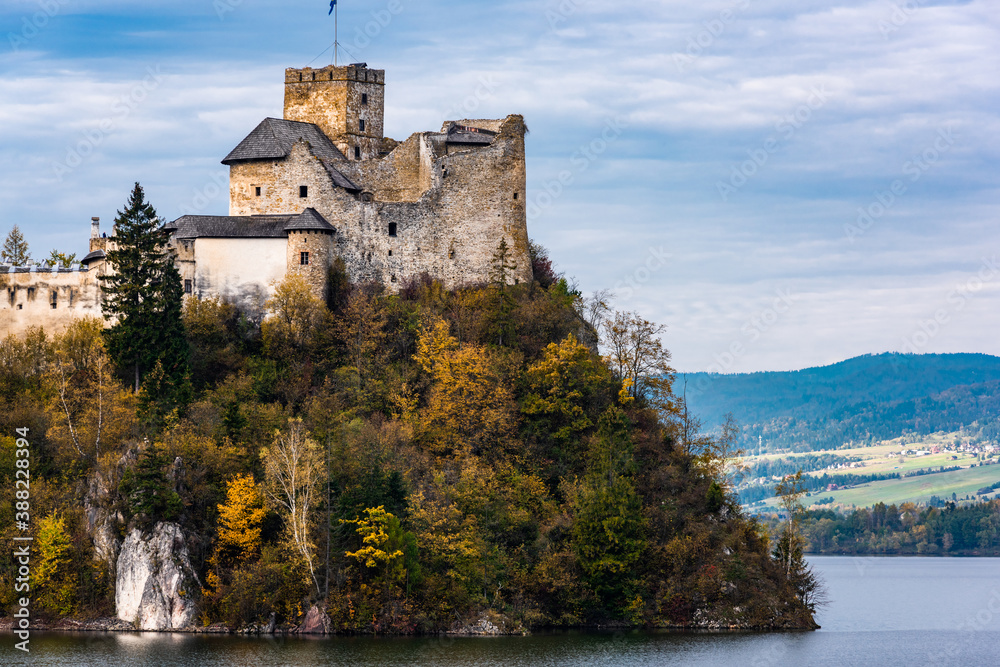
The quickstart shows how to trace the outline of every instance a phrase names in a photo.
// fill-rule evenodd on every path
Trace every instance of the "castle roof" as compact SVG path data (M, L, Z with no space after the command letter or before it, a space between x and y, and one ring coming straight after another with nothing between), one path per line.
M164 230L172 230L175 238L181 240L188 240L202 238L286 238L289 231L302 231L309 230L333 232L335 228L314 209L309 208L300 214L276 215L221 216L186 215L164 226Z
M286 224L284 228L285 232L292 231L302 231L311 230L329 232L334 232L335 228L320 214L314 208L307 208L303 213L292 217Z
M228 165L239 162L253 160L282 159L288 157L293 146L300 140L308 141L315 156L325 161L346 160L340 151L316 124L272 118L266 118L223 159L222 163Z
M93 261L102 260L106 259L106 255L103 249L98 249L93 251L88 254L81 260L81 264L87 265Z

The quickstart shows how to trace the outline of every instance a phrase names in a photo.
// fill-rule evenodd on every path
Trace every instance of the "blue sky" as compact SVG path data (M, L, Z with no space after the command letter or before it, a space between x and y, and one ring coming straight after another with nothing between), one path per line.
M615 288L616 305L667 325L666 343L679 370L753 371L801 368L887 350L1000 353L1000 20L990 2L712 0L698 3L577 0L470 2L431 0L340 0L340 38L354 59L387 70L386 134L398 138L439 126L446 117L497 117L522 112L528 124L529 232L583 291ZM122 0L5 0L0 12L0 234L19 224L37 257L53 249L84 253L91 215L109 224L134 181L140 181L163 218L187 213L226 214L226 169L218 161L265 116L281 116L283 68L329 64L334 22L324 0L179 0L139 3Z

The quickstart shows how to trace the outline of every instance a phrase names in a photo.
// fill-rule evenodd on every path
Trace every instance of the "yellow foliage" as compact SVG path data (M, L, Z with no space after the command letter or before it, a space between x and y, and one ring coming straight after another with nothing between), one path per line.
M263 504L262 496L252 476L240 474L234 477L227 484L226 503L218 505L219 517L218 548L221 553L233 555L237 561L245 563L259 556L261 544L261 527L267 512Z
M431 376L432 382L421 421L425 430L437 443L437 449L457 449L464 443L474 451L509 440L513 436L515 424L513 393L504 371L504 362L481 346L470 344L459 347L457 340L448 333L448 324L439 318L424 327L419 339L415 358L423 369Z
M395 516L386 511L382 505L376 508L369 508L365 510L367 517L363 519L341 520L341 524L355 524L357 533L362 536L363 548L357 551L344 553L347 557L356 559L364 563L366 567L373 568L382 565L390 565L393 561L404 556L403 550L392 550L388 545L390 539L387 529Z
M274 293L265 303L269 316L261 325L262 338L266 349L273 355L298 352L300 354L310 348L314 335L326 312L325 304L313 292L311 287L304 277L294 273L288 275L276 285Z
M51 611L61 615L71 615L75 609L75 596L76 578L71 569L71 542L65 526L65 519L54 511L40 521L35 546L38 556L33 560L30 584L41 605Z

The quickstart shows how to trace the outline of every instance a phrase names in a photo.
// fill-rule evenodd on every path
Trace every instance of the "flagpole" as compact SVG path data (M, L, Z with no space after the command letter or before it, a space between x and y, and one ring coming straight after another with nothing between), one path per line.
M339 37L339 4L334 4L335 14L335 39L334 50L335 60L334 64L336 67L338 63Z

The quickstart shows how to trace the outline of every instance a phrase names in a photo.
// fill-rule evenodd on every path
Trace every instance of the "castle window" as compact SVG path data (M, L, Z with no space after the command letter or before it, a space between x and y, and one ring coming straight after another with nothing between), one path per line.
M367 93L362 93L362 97L361 102L362 105L367 105L368 103L368 97Z
M396 276L393 274L392 276L391 274L390 281L393 283L397 282Z
M302 185L303 186L299 186L299 196L300 198L304 198L308 197L308 186Z
M363 132L364 130L365 132L365 120L360 118L359 123L359 131Z
M388 256L390 256L390 258L393 254L393 251L390 249L388 252Z
M355 159L359 159L361 158L361 154L360 147L355 146L354 151Z
M455 257L455 252L454 250L450 250L449 253L449 259L454 259Z
M57 306L57 292L53 291L51 294L51 308L56 310Z
M514 195L514 200L517 200L518 198L518 192L515 192Z
M300 252L300 265L304 266L309 265L309 252Z
M188 279L184 279L184 294L192 294L193 290L192 280Z
M18 304L17 307L18 310L22 310L23 308L23 304Z
M391 237L397 237L397 223L389 223L388 228L388 235Z
M262 188L260 186L256 186L255 189L255 196L260 197L262 192Z

